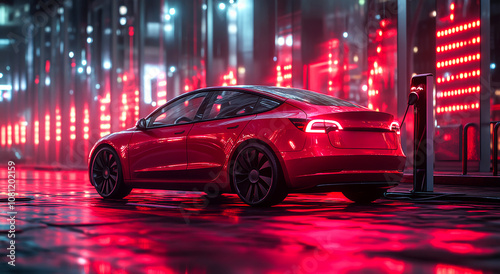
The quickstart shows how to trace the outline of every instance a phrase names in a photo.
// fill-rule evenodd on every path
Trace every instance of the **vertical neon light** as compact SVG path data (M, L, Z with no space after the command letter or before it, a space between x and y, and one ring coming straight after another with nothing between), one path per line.
M379 21L379 29L372 34L373 42L368 45L368 70L369 68L367 88L368 108L378 111L393 113L397 111L393 108L397 105L396 103L395 88L393 84L395 81L394 77L396 68L396 55L393 53L397 51L396 45L397 31L396 26L396 22L391 19L386 18Z
M39 144L40 140L40 136L39 121L35 121L34 124L34 144L37 145Z
M89 112L87 105L84 110L84 114L83 125L84 123L83 130L83 138L86 140L90 139L89 138L89 121L90 123Z
M14 126L14 142L15 144L19 144L20 142L19 125L17 122Z
M6 130L5 126L2 126L1 129L1 145L4 146L6 145Z
M161 73L160 73L158 77L157 90L157 105L161 106L167 102L167 82L164 71Z
M70 140L75 140L76 138L76 115L75 106L71 106L70 111Z
M137 121L139 118L139 90L135 90L134 94L135 96L135 103L134 112L135 118L134 116L134 121Z
M122 95L122 102L121 100L122 105L121 108L122 110L120 118L121 123L121 127L122 129L126 128L127 117L128 109L129 108L127 102L127 95L128 94L124 93Z
M101 111L100 120L100 136L102 137L107 135L110 134L111 125L110 124L110 118L111 118L109 113L110 99L110 95L108 92L105 97L100 99L100 113Z
M50 141L50 116L51 115L47 114L45 116L45 140L46 142Z
M25 121L22 121L20 125L20 140L21 144L25 144L26 142L26 128L27 126Z
M61 126L61 119L60 110L58 109L56 109L56 141L61 141L61 131L62 133Z
M10 146L12 145L12 126L9 124L7 127L7 145Z

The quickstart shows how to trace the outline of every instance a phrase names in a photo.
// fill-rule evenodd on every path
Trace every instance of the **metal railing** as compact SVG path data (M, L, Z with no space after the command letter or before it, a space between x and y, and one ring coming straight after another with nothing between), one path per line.
M493 122L491 123L495 123L493 130L493 154L493 176L497 176L498 174L498 130L500 127L500 122L496 121L498 122Z
M462 134L462 174L465 175L467 174L467 160L468 152L467 148L468 138L468 131L469 127L473 127L477 129L478 129L478 125L475 123L468 123L463 127Z

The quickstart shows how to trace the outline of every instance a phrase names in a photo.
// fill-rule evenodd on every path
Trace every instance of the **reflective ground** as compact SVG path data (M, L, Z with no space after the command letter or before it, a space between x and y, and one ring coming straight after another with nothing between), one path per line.
M16 232L16 267L9 266L7 255L9 225L4 220L0 224L0 253L2 257L0 273L205 273L359 273L500 273L500 204L472 202L452 202L441 200L406 201L382 199L371 205L355 205L338 193L312 195L292 194L281 205L268 209L255 209L242 204L236 195L226 195L216 201L208 201L203 193L148 190L134 190L125 201L106 201L100 198L89 183L86 171L48 171L17 169ZM0 172L0 194L3 220L7 219L7 168Z

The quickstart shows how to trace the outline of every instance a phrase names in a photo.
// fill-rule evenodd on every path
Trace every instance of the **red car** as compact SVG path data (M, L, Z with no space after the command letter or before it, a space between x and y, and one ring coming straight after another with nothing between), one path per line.
M388 188L394 186L401 180L405 163L405 156L402 150L398 125L391 114L373 111L361 106L326 95L302 89L261 86L206 87L177 97L137 122L136 127L103 137L94 146L89 155L89 176L98 193L105 198L122 198L128 195L133 188L149 188L204 191L213 195L224 193L235 193L246 203L252 206L270 206L281 202L290 192L319 192L342 191L346 197L356 202L370 202L382 196Z

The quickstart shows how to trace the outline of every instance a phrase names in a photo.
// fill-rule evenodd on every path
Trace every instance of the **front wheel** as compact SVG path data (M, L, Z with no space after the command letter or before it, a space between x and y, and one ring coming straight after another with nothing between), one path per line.
M352 201L356 203L363 204L367 204L372 202L384 196L386 189L378 188L372 189L374 188L365 188L367 189L346 190L342 192L345 197Z
M280 169L278 160L272 151L263 145L256 143L251 143L239 150L234 162L232 170L232 180L234 189L242 201L251 206L271 206L279 203L283 201L287 195L286 186Z
M92 159L90 170L90 179L99 194L104 198L111 198L120 199L125 197L131 192L132 188L124 184L121 164L117 154L111 147L104 147L97 151Z

